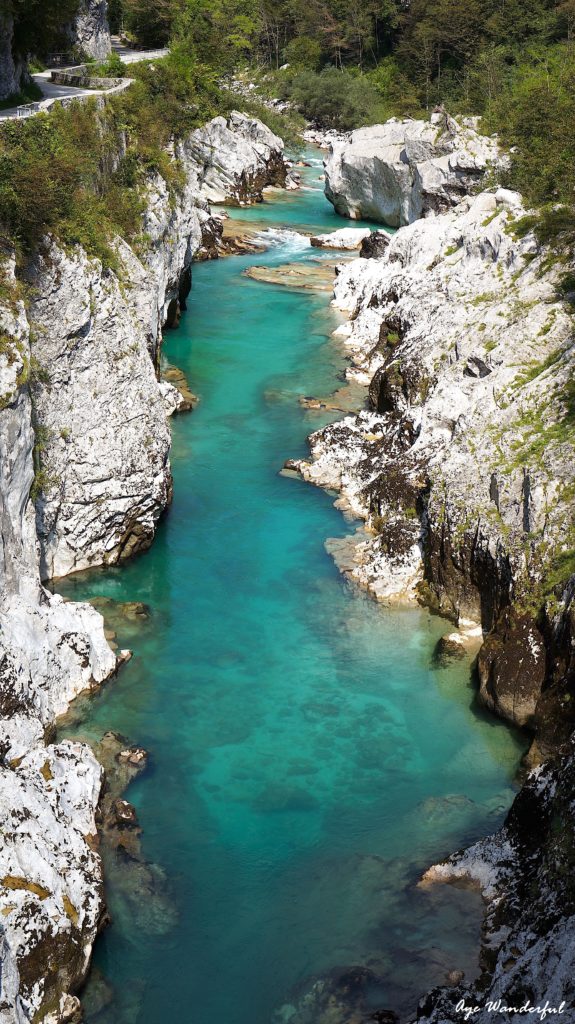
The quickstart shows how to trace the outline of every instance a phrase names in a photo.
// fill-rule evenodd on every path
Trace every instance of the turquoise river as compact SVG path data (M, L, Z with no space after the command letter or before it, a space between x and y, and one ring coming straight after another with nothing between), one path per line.
M296 193L273 193L265 204L231 213L268 231L268 251L195 265L188 311L164 344L167 359L184 370L202 402L193 413L173 420L174 501L149 552L121 568L81 574L59 583L58 590L73 599L100 596L150 605L149 621L116 626L119 644L133 648L134 658L65 733L95 738L116 729L150 751L150 767L126 794L139 810L144 855L154 866L155 885L139 889L138 872L110 869L108 898L113 922L96 944L95 971L114 987L114 1003L106 1008L88 991L88 1021L97 1024L270 1024L277 1009L297 998L318 974L347 965L369 965L378 977L373 1006L396 1007L407 1020L418 996L456 967L472 973L478 960L479 897L447 886L428 893L415 887L419 873L434 860L498 826L510 803L521 746L508 729L475 709L469 665L433 669L432 650L447 624L423 610L386 610L346 584L323 547L326 539L355 529L333 506L333 496L278 473L286 458L306 455L306 435L327 420L298 404L301 395L328 395L341 384L345 359L330 335L337 323L327 294L298 291L248 279L246 267L326 258L297 233L343 226L322 194L319 151L310 151L313 166L303 171L307 187Z

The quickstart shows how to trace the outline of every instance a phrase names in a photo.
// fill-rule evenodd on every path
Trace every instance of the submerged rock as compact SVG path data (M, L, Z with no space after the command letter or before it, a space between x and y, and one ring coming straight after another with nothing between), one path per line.
M56 1004L61 1008L57 1021L77 1019L78 1002L68 994L82 984L88 968L92 945L103 918L103 892L100 858L94 850L96 834L95 814L103 772L90 751L84 745L67 741L52 747L38 747L20 760L16 766L0 768L0 810L4 836L0 848L0 901L2 908L2 932L0 942L2 969L2 1001L0 1019L4 1024L42 1019Z
M393 1010L386 1008L377 1008L374 1004L372 991L381 983L379 977L369 968L361 966L352 966L344 968L338 968L313 982L296 1002L286 1004L277 1011L273 1019L273 1024L357 1024L367 1024L372 1021L381 1024L398 1024L399 1018Z
M221 224L213 222L206 198L258 200L263 186L285 178L283 143L258 120L234 111L227 119L216 118L178 142L175 153L186 179L178 203L173 205L168 185L159 174L149 176L142 227L147 246L136 252L119 238L116 243L118 268L112 272L78 247L67 252L51 242L27 271L32 290L29 314L34 321L30 355L41 370L36 376L34 393L37 424L42 433L42 491L37 502L37 528L42 550L41 569L44 578L52 578L95 565L116 563L150 547L160 517L171 501L170 435L166 415L183 406L174 390L156 379L163 324L176 323L190 288L190 267L195 254L205 249L207 236L221 235ZM118 138L119 155L126 141ZM193 404L191 392L182 402Z
M300 263L286 264L278 266L251 266L245 272L246 276L258 281L286 287L314 291L331 292L334 269L334 264L323 261L314 264Z
M455 660L460 660L466 657L466 650L465 646L456 633L441 637L438 641L434 649L432 663L434 667L441 668L448 667Z
M162 369L162 378L171 386L171 390L176 392L176 395L174 412L186 412L192 410L199 402L199 398L191 390L187 379L184 372L179 368L172 365L168 365Z

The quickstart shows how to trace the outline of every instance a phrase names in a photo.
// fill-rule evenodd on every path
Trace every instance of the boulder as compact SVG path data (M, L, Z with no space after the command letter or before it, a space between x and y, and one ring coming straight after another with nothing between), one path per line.
M333 232L314 236L309 240L313 247L332 249L351 250L360 249L361 245L371 233L370 229L361 229L345 228Z
M262 198L262 191L265 186L271 185L284 186L287 178L287 168L283 154L284 145L282 140L276 136L260 121L234 110L227 118L221 116L213 119L206 125L197 129L188 137L183 146L187 159L192 160L202 169L200 191L207 200L214 203L233 202L242 205Z
M387 231L371 231L363 240L360 247L360 257L366 259L379 258L383 256L386 252L390 242L391 236Z
M348 139L333 141L325 163L326 177L325 194L340 215L354 219L367 218L395 227L408 224L427 214L442 212L455 205L480 182L491 164L497 163L497 142L479 135L473 127L461 125L440 111L429 121L393 118L384 124L362 128L352 132Z

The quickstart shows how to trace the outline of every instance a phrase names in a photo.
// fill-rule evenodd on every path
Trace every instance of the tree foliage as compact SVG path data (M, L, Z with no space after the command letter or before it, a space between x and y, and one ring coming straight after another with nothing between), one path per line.
M43 56L52 49L66 44L65 29L76 15L79 5L79 0L4 0L3 5L14 20L14 30L13 49L16 54L24 56L31 54Z

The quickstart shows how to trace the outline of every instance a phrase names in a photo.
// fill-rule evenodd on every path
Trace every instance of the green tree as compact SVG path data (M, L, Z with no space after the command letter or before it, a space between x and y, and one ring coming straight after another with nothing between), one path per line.
M65 27L73 20L78 10L80 0L4 0L8 13L12 13L14 20L14 34L13 47L15 53L25 57L31 54L42 56L54 49L66 44Z

